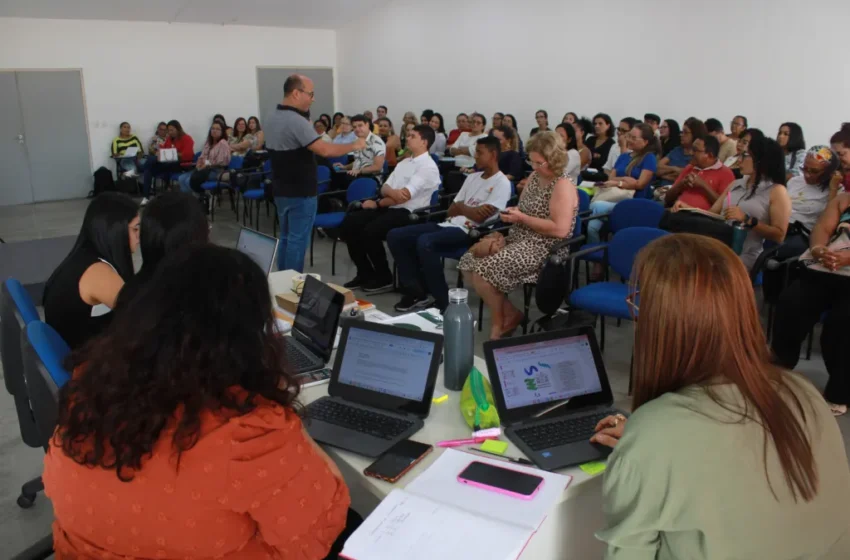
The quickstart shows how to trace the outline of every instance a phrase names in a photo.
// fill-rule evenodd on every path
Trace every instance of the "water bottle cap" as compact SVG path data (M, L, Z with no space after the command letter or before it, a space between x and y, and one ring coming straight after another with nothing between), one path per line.
M468 290L461 288L449 289L449 299L450 303L463 303L467 302L468 298Z

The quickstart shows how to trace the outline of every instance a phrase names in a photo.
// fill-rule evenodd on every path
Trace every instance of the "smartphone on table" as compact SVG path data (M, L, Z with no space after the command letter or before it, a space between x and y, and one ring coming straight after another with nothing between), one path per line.
M411 469L429 453L433 450L433 446L411 440L405 440L398 443L379 457L370 465L364 469L364 475L373 477L393 483L398 480Z
M496 466L478 461L472 461L458 476L458 481L464 484L525 500L531 500L543 486L544 479L539 476L529 474L515 470Z

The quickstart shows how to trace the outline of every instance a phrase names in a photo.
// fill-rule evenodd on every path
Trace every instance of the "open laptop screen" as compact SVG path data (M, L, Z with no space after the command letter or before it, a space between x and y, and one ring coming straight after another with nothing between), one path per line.
M421 401L425 394L436 344L431 341L371 330L351 326L348 332L345 352L339 367L338 383L414 401Z
M278 240L276 238L262 234L256 231L243 227L240 232L236 248L247 255L258 264L263 271L268 275L271 271L272 265L275 257Z
M339 321L344 305L344 296L331 287L313 277L308 275L305 280L293 325L292 332L296 339L318 355L323 356L326 361L330 358Z
M493 357L506 408L513 409L552 402L603 391L590 343L586 334L572 337L545 340L514 346L493 349Z

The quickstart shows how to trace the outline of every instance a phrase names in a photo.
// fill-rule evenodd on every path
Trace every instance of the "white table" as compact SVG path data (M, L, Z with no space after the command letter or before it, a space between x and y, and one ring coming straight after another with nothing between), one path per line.
M522 560L557 560L601 558L605 546L592 535L603 526L601 498L601 475L589 476L575 466L558 472L574 477L561 500L521 555ZM444 451L438 447L395 484L364 476L362 471L375 460L329 446L323 447L338 465L351 491L354 509L367 516L392 489L404 487L432 463ZM441 366L435 391L449 395L448 400L432 406L424 428L412 436L414 440L431 444L444 440L470 437L471 431L460 414L460 392L446 390L443 384L443 374ZM272 294L291 289L291 281L294 271L284 271L270 274L269 280ZM299 398L305 405L327 394L327 383L304 390ZM505 455L516 457L524 456L511 442ZM474 364L482 373L486 373L486 363L476 355Z

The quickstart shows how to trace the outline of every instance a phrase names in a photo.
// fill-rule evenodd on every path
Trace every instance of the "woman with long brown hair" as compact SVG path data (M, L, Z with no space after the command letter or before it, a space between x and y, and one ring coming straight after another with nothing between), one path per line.
M607 527L596 536L608 544L607 558L627 559L766 558L850 559L850 473L841 433L823 398L808 380L772 365L747 270L732 250L716 240L702 236L677 233L652 242L637 256L629 301L637 318L634 349L634 386L632 418L610 417L601 421L591 441L615 448L609 459L603 487Z

